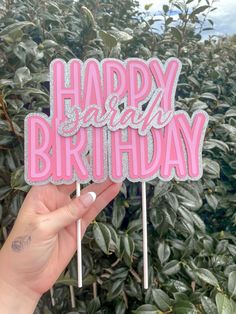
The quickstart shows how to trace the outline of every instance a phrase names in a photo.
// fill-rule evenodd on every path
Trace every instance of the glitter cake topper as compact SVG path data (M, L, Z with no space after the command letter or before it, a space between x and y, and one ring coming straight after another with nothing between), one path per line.
M120 182L126 178L133 182L140 181L148 181L157 177L166 181L176 178L178 180L198 180L202 175L202 146L209 115L204 111L198 110L190 117L186 112L181 110L175 111L175 95L177 83L181 68L181 62L175 58L168 59L164 66L158 58L152 58L147 61L136 58L130 58L123 62L119 60L109 58L99 62L94 59L88 59L85 63L78 59L72 59L67 63L60 59L53 60L50 65L50 117L42 113L30 113L25 120L25 179L30 185L43 184L49 182L56 184L77 182L84 183L91 181L102 182L109 176L112 181Z

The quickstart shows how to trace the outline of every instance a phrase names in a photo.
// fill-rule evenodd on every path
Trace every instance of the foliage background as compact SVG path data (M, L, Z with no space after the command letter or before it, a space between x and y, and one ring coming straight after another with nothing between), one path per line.
M205 109L210 116L203 152L204 176L197 182L162 182L157 180L147 183L150 287L145 293L142 288L142 245L140 184L125 183L118 198L110 204L89 228L83 241L84 285L82 289L75 288L76 308L71 308L69 285L76 285L76 266L74 258L54 287L55 306L52 306L50 292L46 293L40 301L35 313L164 313L187 314L191 313L222 314L236 313L236 259L235 216L236 200L236 156L236 38L226 38L201 40L202 32L214 26L208 15L215 5L213 0L200 1L194 6L192 0L169 1L169 5L163 5L163 18L157 29L152 25L160 18L150 14L148 4L144 13L138 12L138 2L133 0L82 0L75 2L71 0L6 0L1 3L0 16L0 195L1 243L3 243L13 224L28 188L23 179L23 122L25 115L32 111L43 111L48 113L49 101L48 67L51 60L58 57L68 60L74 57L84 60L90 57L101 59L107 57L123 59L130 57L139 57L147 59L155 55L164 61L172 56L180 58L183 64L176 97L176 107L192 113L195 109ZM171 15L172 8L179 11L177 23Z

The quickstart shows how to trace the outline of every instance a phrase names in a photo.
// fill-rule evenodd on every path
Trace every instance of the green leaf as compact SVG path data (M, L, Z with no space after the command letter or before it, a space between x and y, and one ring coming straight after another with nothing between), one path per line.
M209 298L205 296L202 296L201 298L201 302L204 310L206 314L218 314L217 311L217 309L215 303Z
M129 41L133 39L133 36L132 36L126 32L117 30L112 30L111 32L114 37L115 35L116 40L120 42L125 42Z
M112 282L111 288L109 290L107 297L108 300L110 301L116 298L120 295L121 295L123 290L124 290L124 283L123 279L117 279L116 281Z
M192 11L192 14L191 12L190 17L192 17L203 12L209 8L209 5L205 5L201 6Z
M122 300L118 300L117 304L116 302L115 310L115 314L125 314L126 310L126 305L124 301Z
M216 210L216 209L218 205L218 201L216 197L212 194L207 194L205 195L207 202L212 209Z
M180 264L178 260L173 260L164 265L164 268L163 266L162 271L165 275L170 276L175 274L179 272L180 270Z
M125 261L126 265L130 267L132 265L133 259L133 255L135 247L135 245L133 239L128 235L122 235L120 239L120 257Z
M182 33L179 29L175 27L171 27L171 32L173 36L177 39L177 41L181 42L182 40Z
M192 219L192 220L195 226L201 230L203 232L205 232L205 225L204 221L195 213L193 212L191 213Z
M119 243L119 239L117 233L117 232L113 227L112 225L108 224L105 226L109 229L111 236L110 249L109 247L110 251L116 251L117 247L118 249Z
M49 80L49 72L47 71L40 71L42 72L35 73L31 73L32 76L32 80L36 81L34 82L40 82L38 83L44 82L48 82Z
M166 20L165 24L168 25L172 23L174 19L172 17L168 17Z
M24 191L24 192L28 191L30 187L27 185L24 179L24 170L23 166L18 168L11 174L11 185L12 189Z
M145 4L144 8L145 10L149 10L153 5L153 3L149 3L151 4Z
M160 180L160 181L157 182L154 189L154 196L159 198L167 193L171 188L171 182L165 182Z
M195 307L190 301L186 300L178 300L173 307L173 313L176 314L197 314L199 313Z
M161 313L156 306L150 304L147 304L143 305L139 307L134 311L132 312L135 314L161 314Z
M202 31L206 31L213 30L215 29L211 27L205 27L207 28L203 28Z
M211 93L203 93L200 97L200 98L213 100L216 101L217 101L217 99L215 95Z
M92 27L94 27L96 23L94 17L92 13L86 6L82 6L81 9L82 11L85 15L90 23Z
M34 26L35 24L31 22L27 21L21 21L23 22L18 22L11 24L3 29L4 30L0 31L0 36L3 36L13 31L19 30L23 28L23 27L30 26Z
M100 308L101 306L100 299L97 297L93 298L89 303L87 309L88 313L93 314L97 313L97 312Z
M96 276L94 275L89 274L83 278L83 286L90 286L94 283L96 282ZM78 283L76 279L76 285L78 288Z
M225 113L225 117L236 117L236 109L230 109Z
M32 79L30 72L30 70L26 67L21 67L16 70L14 78L14 82L20 86L22 88L26 83Z
M24 196L23 193L14 193L14 194L11 198L11 202L9 208L10 213L14 216L16 217L17 216L24 200Z
M19 89L17 90L17 94L21 94L21 95L23 94L27 96L32 94L35 95L41 95L46 97L47 99L49 95L47 94L43 91L39 89L33 88L24 87L24 89Z
M0 79L0 87L7 86L13 86L14 84L13 80L5 79Z
M219 178L220 176L220 168L219 163L215 161L208 158L203 158L203 168L205 173L211 178Z
M170 249L169 245L163 241L159 243L158 248L158 256L160 260L160 261L162 264L168 260L171 252Z
M216 301L218 312L218 314L235 314L236 312L236 305L234 301L229 299L228 298L227 296L221 293L217 293L216 296Z
M111 238L111 234L109 229L107 228L105 224L99 222L95 222L93 226L93 232L94 238L97 244L100 248L105 254L109 254L109 250Z
M112 214L112 223L114 227L118 229L120 227L123 220L125 216L125 207L117 204L117 202L114 202Z
M152 289L152 293L153 299L156 304L160 310L165 311L171 310L170 309L171 303L171 299L169 297L163 290L159 289Z
M224 271L224 274L227 278L231 272L236 271L236 264L232 264L232 265L227 266Z
M191 210L198 210L202 205L202 200L200 196L198 191L191 185L186 183L182 183L175 186L175 188L177 191L177 197L179 201L180 204L187 208Z
M169 9L169 6L167 5L163 5L163 11L166 13L168 13Z
M70 286L71 285L77 287L78 285L77 280L73 278L70 277L69 273L66 273L66 275L61 275L57 280L55 284L61 284Z
M189 288L188 285L181 281L177 280L171 280L172 281L170 281L172 285L173 283L174 288L179 292L185 292L190 290L190 286Z
M194 271L197 276L202 280L207 283L213 286L218 287L219 285L217 278L207 269L202 268L198 268L200 269L194 270Z
M134 250L134 243L132 239L132 238L127 235L123 236L122 238L124 242L124 248L126 253L130 258L133 254Z
M208 19L208 21L213 27L214 23L211 19Z
M236 127L233 126L228 124L221 124L220 127L227 131L229 133L233 135L234 136L236 136Z
M11 191L11 187L9 186L2 186L4 187L0 187L0 201L7 197L7 196Z
M198 88L200 88L200 85L198 81L195 77L191 76L187 78L190 80L188 81L190 81ZM202 103L201 101L199 105L199 103L198 102L199 106L201 104L201 106L201 108L198 107L197 109L206 109L207 105L203 103L202 105L201 103ZM204 107L205 108L202 108L203 105L204 104ZM195 102L195 106L196 108L196 104Z
M164 215L163 215L162 211L161 211L156 208L152 208L150 211L150 220L152 224L155 228L159 227L166 219L164 219Z
M204 149L210 150L216 148L218 148L223 151L227 153L229 151L229 147L225 142L215 139L209 139L209 140L204 142Z
M116 268L112 274L112 279L113 281L117 281L119 279L123 280L122 281L126 280L128 273L128 268L126 267L118 267L120 268Z
M102 39L105 45L110 48L115 47L117 45L117 41L116 37L112 35L105 31L101 30L99 31L99 35Z
M163 221L164 223L168 224L173 227L175 226L176 219L176 215L177 215L175 211L171 208L167 209L169 210L162 210L163 218L164 218Z
M175 193L170 192L166 194L165 193L165 197L167 201L174 210L178 210L179 204L178 199Z
M235 298L236 296L236 271L234 271L230 273L228 279L228 290L231 295L232 298Z
M128 226L127 229L127 233L131 234L142 229L142 224L140 219L136 219L131 221L130 221Z
M55 41L51 40L44 40L42 43L42 46L43 44L44 48L49 49L50 48L54 48L58 46L58 45Z

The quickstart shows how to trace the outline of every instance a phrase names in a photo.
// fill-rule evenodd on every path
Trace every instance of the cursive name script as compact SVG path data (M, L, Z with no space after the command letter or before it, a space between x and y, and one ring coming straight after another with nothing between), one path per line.
M119 96L115 94L108 97L105 103L105 112L104 114L101 106L97 105L91 105L85 108L85 110L81 110L80 106L71 106L69 98L65 100L65 113L66 119L62 122L60 124L58 128L58 133L63 136L72 136L76 134L81 127L87 127L91 126L100 127L107 125L109 130L114 131L127 128L129 126L138 130L138 133L143 136L147 134L149 130L153 127L156 129L162 128L168 124L174 115L174 111L171 110L165 111L159 106L163 95L162 91L159 89L154 92L145 110L142 110L141 105L137 108L133 107L127 107L127 98L121 103ZM121 112L120 110L121 104L124 108Z

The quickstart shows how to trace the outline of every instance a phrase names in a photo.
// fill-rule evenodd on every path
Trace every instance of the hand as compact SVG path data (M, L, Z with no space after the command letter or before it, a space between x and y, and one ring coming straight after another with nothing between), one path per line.
M27 195L18 215L16 222L3 247L0 253L0 295L1 313L32 313L38 301L42 294L52 287L54 283L68 264L76 251L76 221L81 218L82 236L90 223L98 214L119 192L121 185L107 180L106 182L99 184L94 183L88 186L81 191L81 197L71 200L70 195L75 189L75 184L57 186L50 184L42 186L33 186ZM7 304L4 311L2 305Z

